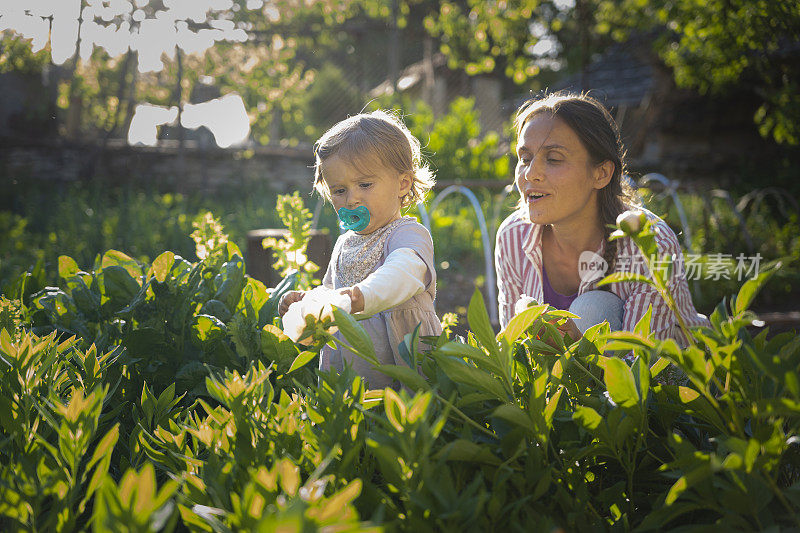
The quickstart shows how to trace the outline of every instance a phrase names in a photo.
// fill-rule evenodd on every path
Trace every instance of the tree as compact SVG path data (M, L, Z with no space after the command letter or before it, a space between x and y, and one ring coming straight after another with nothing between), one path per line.
M537 57L537 44L544 39L555 39L558 48L557 69L575 72L585 67L591 54L601 50L613 40L624 41L634 32L656 34L655 50L672 70L677 86L692 88L703 94L719 94L744 87L756 94L762 103L754 117L762 136L770 136L780 143L800 144L800 4L795 0L572 0L522 0L499 2L485 2L481 0L449 0L442 2L438 14L426 18L426 29L441 39L441 50L449 56L451 66L461 68L471 74L501 71L518 83L532 83L537 89L543 80L553 79L541 75L547 64Z
M55 91L50 80L52 72L49 70L50 58L49 48L44 47L34 52L30 40L15 34L5 33L0 36L0 74L14 71L25 86L21 91L24 102L21 111L11 118L12 128L16 135L28 135L39 138L46 137L54 133L54 122L51 118L55 112Z
M673 70L676 83L680 86L693 88L704 94L724 93L735 85L747 87L757 94L762 103L754 117L762 136L771 136L779 143L800 144L800 3L793 0L605 0L599 3L598 28L600 32L611 32L619 39L624 39L630 31L658 31L660 35L655 42L655 49Z

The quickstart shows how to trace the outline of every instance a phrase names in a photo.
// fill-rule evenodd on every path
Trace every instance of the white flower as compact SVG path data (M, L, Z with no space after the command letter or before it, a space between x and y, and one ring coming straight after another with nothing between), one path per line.
M300 339L306 327L307 317L314 321L333 320L333 305L347 312L351 311L351 304L350 297L335 290L320 286L306 292L302 300L292 303L283 318L283 327L284 333L296 342ZM331 334L337 331L335 327L330 330Z
M525 310L532 304L538 304L538 302L533 298L527 295L523 294L516 302L514 310L514 314L518 314Z
M628 210L619 215L616 220L617 226L625 233L629 235L638 234L646 221L646 217L643 211L637 210Z

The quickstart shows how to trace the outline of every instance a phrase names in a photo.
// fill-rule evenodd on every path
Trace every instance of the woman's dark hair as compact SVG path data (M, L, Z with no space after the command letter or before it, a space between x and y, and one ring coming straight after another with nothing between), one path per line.
M592 162L597 165L610 160L615 166L611 180L605 187L599 190L598 203L606 242L604 257L607 264L607 274L614 271L617 252L616 241L607 241L611 231L607 225L614 225L618 215L628 209L629 205L637 203L630 187L623 179L625 168L625 151L616 122L608 111L599 101L585 94L561 93L553 93L538 99L531 99L524 103L516 113L514 127L518 139L524 125L534 116L545 113L561 120L574 131L588 152Z

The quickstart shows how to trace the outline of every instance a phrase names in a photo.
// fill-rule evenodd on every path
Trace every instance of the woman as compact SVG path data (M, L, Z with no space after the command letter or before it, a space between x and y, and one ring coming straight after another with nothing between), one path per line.
M620 214L632 207L633 199L622 181L624 166L624 150L615 121L601 103L586 95L554 94L541 99L528 101L518 110L515 121L517 162L514 181L521 198L519 208L502 223L498 231L495 256L499 293L499 312L502 327L513 317L516 303L531 299L571 311L582 318L568 321L559 328L576 340L590 326L608 320L613 329L631 330L652 305L651 330L656 338L672 337L684 342L675 316L653 286L638 282L613 283L604 290L597 290L596 284L606 274L616 270L641 271L642 257L630 237L608 242L609 228ZM709 321L694 309L683 268L674 268L668 283L682 317L688 326L706 325ZM639 208L656 223L657 243L662 256L682 258L677 237L665 222L646 210Z

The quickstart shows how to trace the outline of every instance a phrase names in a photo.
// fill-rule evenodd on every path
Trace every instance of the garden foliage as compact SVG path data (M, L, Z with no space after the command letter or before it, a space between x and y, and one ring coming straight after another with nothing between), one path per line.
M529 306L496 335L479 291L469 304L469 335L420 338L415 330L399 346L407 366L380 366L403 387L373 391L347 367L341 375L312 371L317 350L332 338L315 328L316 344L303 350L276 328L275 305L279 294L294 283L291 275L272 291L245 275L240 252L211 226L205 228L207 254L194 264L167 251L146 265L109 250L86 272L66 256L59 261L60 284L19 300L2 298L0 316L0 526L4 530L130 530L252 531L369 530L428 531L651 530L704 526L734 529L797 528L799 511L800 343L795 335L754 335L749 305L769 273L744 284L736 297L717 306L709 327L692 329L689 347L651 338L648 315L630 332L610 332L607 323L593 327L575 343L560 335L553 322L566 314L543 305ZM369 360L373 345L355 317L335 309L334 320L348 346Z

